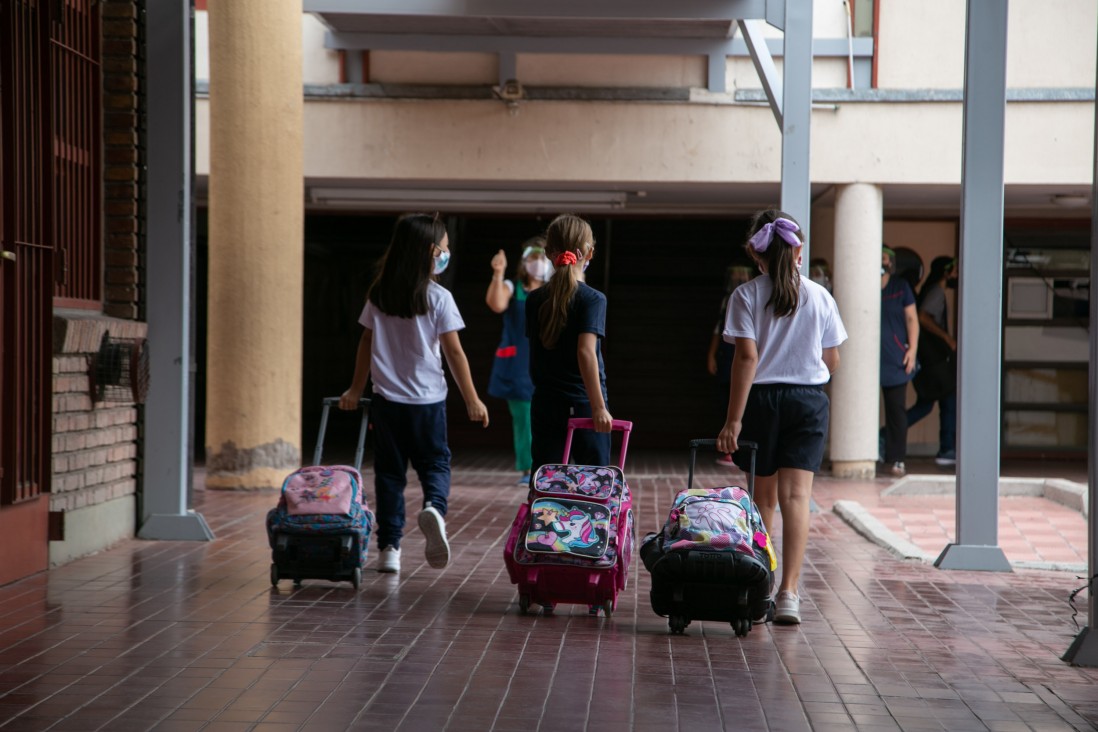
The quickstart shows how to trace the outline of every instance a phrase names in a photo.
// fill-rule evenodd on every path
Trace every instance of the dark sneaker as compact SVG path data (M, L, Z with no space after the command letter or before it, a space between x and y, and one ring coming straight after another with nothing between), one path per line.
M902 477L906 475L906 468L904 462L900 461L892 464L889 471L892 476L898 477Z
M450 552L445 527L445 521L441 514L432 506L427 506L418 514L418 526L425 536L426 542L425 556L428 564L433 568L438 569L444 568L449 564Z

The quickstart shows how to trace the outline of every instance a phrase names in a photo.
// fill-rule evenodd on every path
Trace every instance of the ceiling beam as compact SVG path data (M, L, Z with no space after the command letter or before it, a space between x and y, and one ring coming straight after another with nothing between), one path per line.
M690 20L735 20L747 18L764 19L781 28L784 24L784 4L779 0L625 0L555 0L551 4L540 0L303 0L304 11L321 14L457 17L497 17L553 19Z

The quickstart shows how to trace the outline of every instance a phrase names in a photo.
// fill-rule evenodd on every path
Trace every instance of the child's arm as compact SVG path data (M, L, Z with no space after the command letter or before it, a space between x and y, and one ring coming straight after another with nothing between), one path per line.
M454 330L440 335L440 344L456 383L465 403L470 421L481 422L484 428L489 426L489 419L486 407L478 397L471 375L467 359L460 342L458 331Z
M596 432L610 432L612 428L612 418L606 407L603 397L599 377L597 353L597 336L593 333L580 333L577 345L578 365L592 411L592 416Z
M491 263L493 275L486 294L486 303L493 312L500 314L506 311L512 294L505 282L504 276L507 262L503 249L493 256Z
M725 424L717 439L717 450L726 453L734 453L738 448L738 440L742 427L742 419L748 397L755 375L758 362L758 354L756 340L737 337L735 354L733 362L730 394Z
M715 330L712 335L707 354L707 370L710 375L716 375L718 366L717 363L717 353L721 336L720 332Z
M822 354L822 360L829 371L829 376L834 374L839 367L840 359L838 347L832 347L828 348L824 348Z
M372 330L364 329L359 342L357 350L353 377L351 385L340 397L339 408L345 410L354 410L359 408L359 402L368 380L370 369L372 353Z

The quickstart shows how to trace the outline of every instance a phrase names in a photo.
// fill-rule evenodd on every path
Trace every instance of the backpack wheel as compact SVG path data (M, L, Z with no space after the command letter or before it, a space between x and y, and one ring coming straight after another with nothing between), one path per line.
M668 622L670 631L673 634L683 635L687 624L687 623L683 617L675 615L670 617Z
M351 583L354 589L359 589L361 583L362 575L362 571L360 567L356 567L352 573L351 579Z
M737 619L731 623L732 626L736 635L741 637L747 635L751 627L751 620L747 619Z
M530 599L529 595L524 594L520 594L518 602L520 615L524 615L528 613L530 605Z
M611 618L613 613L614 607L614 600L609 599L604 602L602 606L602 610L604 614L607 619Z
M277 563L272 563L270 569L270 579L272 586L277 587L280 579L278 567Z

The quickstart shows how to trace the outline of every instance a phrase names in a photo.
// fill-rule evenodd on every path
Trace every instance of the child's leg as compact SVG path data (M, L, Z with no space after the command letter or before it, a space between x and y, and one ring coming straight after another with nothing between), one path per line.
M531 404L531 445L532 467L536 469L545 464L557 464L561 462L564 446L568 415L568 403L563 404L552 398L535 394Z
M404 522L404 491L407 481L406 475L408 458L401 446L402 420L401 410L405 406L390 402L375 394L371 400L370 417L374 435L375 506L378 525L377 540L379 549L390 547L397 548L402 537Z
M529 401L517 400L509 400L508 404L512 419L513 437L515 456L515 469L523 473L531 473L531 406Z
M797 593L798 583L808 538L810 514L810 499L814 474L810 471L792 468L781 468L777 476L777 495L782 517L782 574L779 590Z
M451 452L448 446L445 402L425 405L408 405L410 433L416 436L414 442L409 451L409 456L423 488L424 506L431 505L444 517L447 513L451 479Z
M775 511L778 504L778 473L770 476L756 476L754 488L754 500L759 510L764 525L768 532L773 532Z

